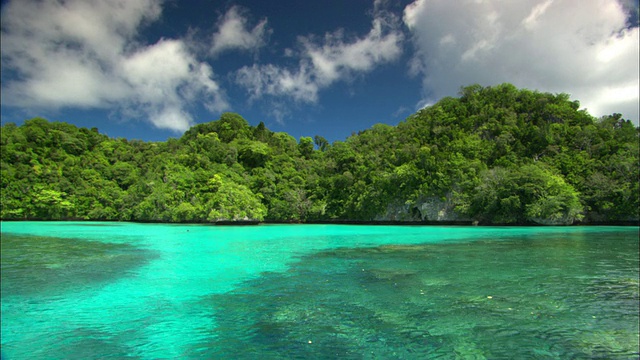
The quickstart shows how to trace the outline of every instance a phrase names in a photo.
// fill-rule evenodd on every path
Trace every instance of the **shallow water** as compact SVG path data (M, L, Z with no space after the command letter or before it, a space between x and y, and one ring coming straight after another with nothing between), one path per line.
M222 358L485 359L537 358L542 359L638 359L638 227L457 227L294 225L267 225L239 227L113 223L2 222L2 352L5 359L168 358Z

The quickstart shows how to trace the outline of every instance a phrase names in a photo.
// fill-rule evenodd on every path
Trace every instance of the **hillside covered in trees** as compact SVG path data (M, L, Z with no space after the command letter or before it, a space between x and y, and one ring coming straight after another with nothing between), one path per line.
M616 113L596 120L565 94L540 93L504 84L492 87L471 86L462 89L459 98L445 98L394 126L379 124L330 145L322 136L295 138L285 133L269 131L262 123L253 127L238 114L226 113L218 120L193 126L181 138L158 142L109 138L93 130L37 118L26 121L23 125L7 124L1 128L1 219L68 219L181 222L212 222L242 220L299 222L310 221L365 221L476 222L483 224L559 224L639 221L639 129Z

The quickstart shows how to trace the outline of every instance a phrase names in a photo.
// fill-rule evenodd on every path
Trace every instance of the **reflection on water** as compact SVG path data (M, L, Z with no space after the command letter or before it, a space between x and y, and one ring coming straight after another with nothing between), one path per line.
M2 234L2 356L12 359L172 358L267 359L297 358L408 359L638 359L638 228L490 228L265 226L248 229L122 224L113 227L50 224L75 235L76 239ZM89 230L97 232L93 242L80 239ZM447 241L438 240L445 233Z

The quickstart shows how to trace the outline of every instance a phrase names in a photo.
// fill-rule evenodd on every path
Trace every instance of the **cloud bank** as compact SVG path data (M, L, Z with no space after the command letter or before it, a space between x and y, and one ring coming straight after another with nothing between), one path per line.
M161 14L161 2L157 0L71 0L63 2L50 1L20 0L5 5L2 14L2 71L11 70L15 75L2 83L2 105L30 108L58 109L63 108L101 108L115 110L123 116L146 119L157 127L182 132L194 123L188 110L196 99L212 111L220 111L229 108L224 94L213 77L213 70L207 63L199 61L182 39L164 39L154 44L141 44L137 42L138 30L146 24L158 20Z
M415 52L410 68L412 73L421 77L423 82L424 99L421 105L432 103L442 97L456 94L460 86L476 83L487 85L509 82L517 86L556 93L567 92L593 115L598 116L618 112L638 124L639 70L639 49L638 26L629 27L627 22L629 7L620 2L607 0L573 1L567 0L544 0L522 1L499 0L491 1L455 1L417 0L405 8L403 20L410 32Z
M637 123L639 100L639 24L629 25L629 13L639 11L629 0L594 0L584 1L560 0L462 0L458 1L416 0L404 9L402 18L387 11L390 1L374 0L370 30L357 37L341 29L319 36L298 36L296 44L284 44L284 62L256 63L231 70L221 78L246 91L251 101L260 101L279 122L291 113L291 99L297 105L320 104L322 91L367 74L382 65L399 61L406 44L414 46L408 71L421 81L423 94L419 107L456 94L460 87L476 83L486 86L506 82L522 87L543 91L568 93L594 116L617 112ZM213 113L230 109L230 103L212 64L224 60L222 53L235 50L256 53L267 45L273 32L266 17L253 26L249 20L249 10L233 5L223 15L212 19L213 30L203 38L164 38L154 42L145 41L142 31L162 18L162 0L15 0L2 7L1 51L2 55L2 105L25 109L105 109L121 119L143 119L159 128L182 132L194 123L192 114L201 106Z

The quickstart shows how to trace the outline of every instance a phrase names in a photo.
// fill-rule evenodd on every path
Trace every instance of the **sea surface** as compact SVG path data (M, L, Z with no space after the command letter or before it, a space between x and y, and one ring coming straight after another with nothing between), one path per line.
M2 359L531 359L639 359L639 227L480 227L424 226L286 225L230 226L182 225L90 222L1 222L1 325Z

